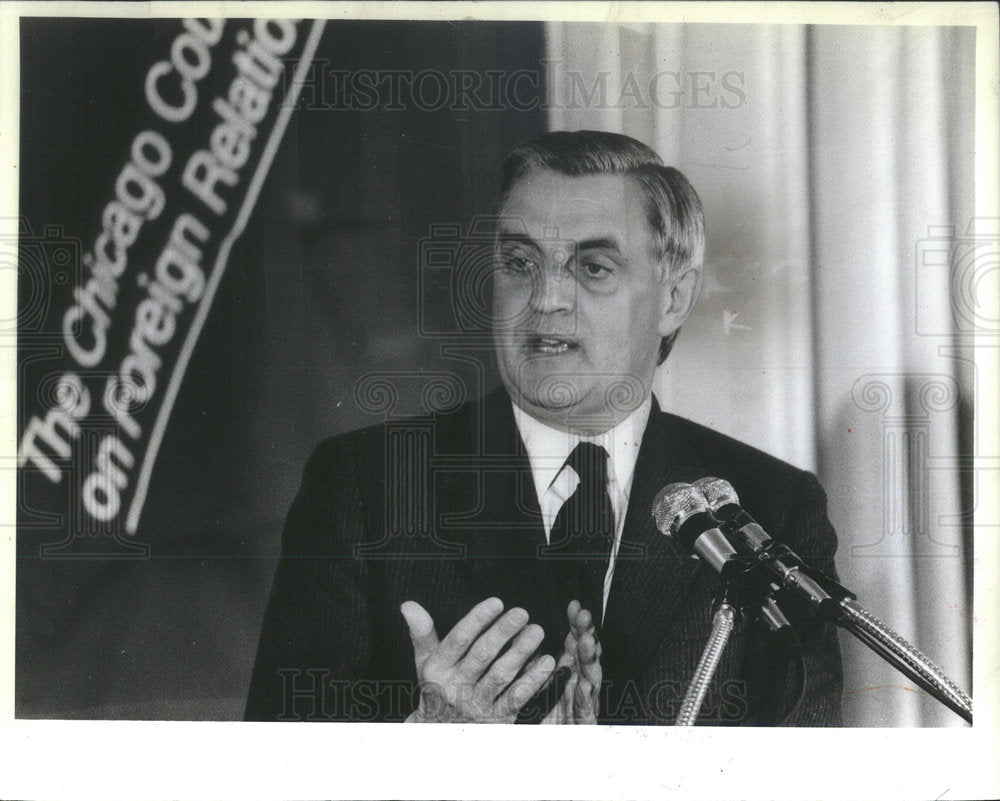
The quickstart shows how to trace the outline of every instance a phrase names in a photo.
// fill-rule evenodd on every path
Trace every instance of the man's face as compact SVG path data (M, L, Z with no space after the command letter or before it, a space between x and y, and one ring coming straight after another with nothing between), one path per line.
M497 259L494 275L494 337L501 377L516 404L537 419L560 428L594 433L609 429L642 403L651 388L661 338L676 329L682 321L670 313L672 281L663 278L654 256L653 234L645 215L641 188L630 177L618 175L567 176L550 170L535 170L522 177L512 188L502 209Z

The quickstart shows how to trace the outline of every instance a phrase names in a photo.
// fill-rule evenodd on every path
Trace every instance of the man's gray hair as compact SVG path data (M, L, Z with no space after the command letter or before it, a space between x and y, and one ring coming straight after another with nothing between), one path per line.
M704 215L699 197L684 175L676 169L665 165L657 153L643 143L622 134L594 131L558 131L546 134L513 150L503 164L500 198L501 207L515 183L527 173L537 169L549 169L570 176L601 174L619 174L633 177L644 191L647 219L654 234L654 257L657 263L666 267L667 275L676 276L692 267L701 268L704 254ZM677 335L676 331L661 340L658 364L662 364L669 354Z

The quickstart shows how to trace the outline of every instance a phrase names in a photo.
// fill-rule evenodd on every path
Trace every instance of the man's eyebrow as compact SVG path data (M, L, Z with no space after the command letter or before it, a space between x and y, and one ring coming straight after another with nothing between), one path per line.
M611 250L621 252L619 245L614 237L603 237L583 241L578 244L578 249L582 251L587 250Z
M523 233L518 232L500 231L498 235L499 242L506 244L512 243L525 245L537 249L537 244L531 237Z
M593 238L579 242L575 247L578 251L605 250L621 253L621 249L615 237L610 236ZM538 249L538 243L532 237L520 232L509 232L501 231L498 235L499 242L506 244L510 243L521 244Z

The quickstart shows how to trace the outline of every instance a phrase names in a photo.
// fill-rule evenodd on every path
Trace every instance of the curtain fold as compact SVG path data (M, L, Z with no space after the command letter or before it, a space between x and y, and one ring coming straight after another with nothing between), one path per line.
M963 483L961 459L971 455L971 428L961 415L971 409L973 372L962 357L962 328L952 309L955 266L973 209L974 30L961 28L828 26L622 25L547 24L550 128L618 130L647 143L690 178L705 206L707 236L706 267L701 299L654 387L663 406L818 473L830 497L830 515L840 538L837 569L862 602L944 667L965 688L971 690L970 493ZM960 720L848 637L842 637L845 653L845 721L850 725L962 725Z

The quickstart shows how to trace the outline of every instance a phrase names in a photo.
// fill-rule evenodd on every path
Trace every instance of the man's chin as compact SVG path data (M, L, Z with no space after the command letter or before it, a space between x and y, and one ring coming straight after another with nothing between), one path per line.
M610 384L582 384L566 374L552 373L528 377L522 372L519 383L504 381L507 390L515 404L527 413L543 422L568 430L602 431L611 428L640 406L648 393L648 388L638 379L627 380L623 378Z
M606 430L616 424L622 415L615 415L604 409L602 404L593 402L593 390L587 392L583 388L565 381L558 382L554 380L535 387L507 388L514 403L525 412L539 421L560 429L590 433Z
M556 414L567 414L580 407L585 397L584 393L576 386L566 382L554 380L532 388L520 395L521 399L530 406Z

